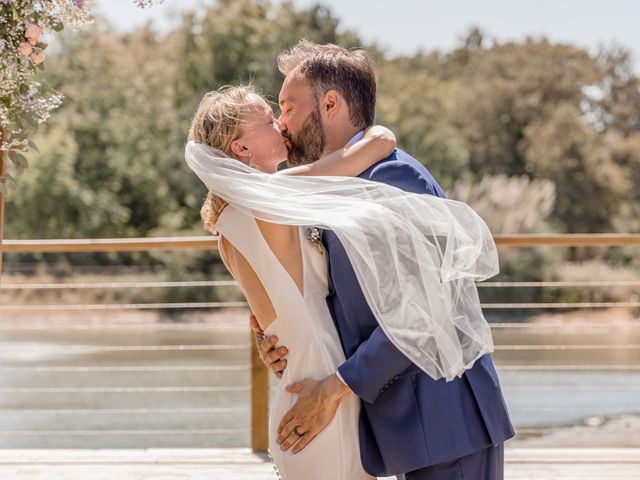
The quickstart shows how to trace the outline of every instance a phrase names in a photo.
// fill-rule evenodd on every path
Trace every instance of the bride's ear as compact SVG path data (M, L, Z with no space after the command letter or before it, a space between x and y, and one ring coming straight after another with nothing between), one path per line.
M239 140L233 140L230 145L230 150L233 155L240 160L244 162L250 157L250 152L247 147L243 145Z

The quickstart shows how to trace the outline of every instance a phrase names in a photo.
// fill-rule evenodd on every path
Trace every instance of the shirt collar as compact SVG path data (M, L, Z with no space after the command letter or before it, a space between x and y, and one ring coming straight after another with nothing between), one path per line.
M364 130L361 130L349 140L345 146L349 146L355 143L361 139L364 135Z

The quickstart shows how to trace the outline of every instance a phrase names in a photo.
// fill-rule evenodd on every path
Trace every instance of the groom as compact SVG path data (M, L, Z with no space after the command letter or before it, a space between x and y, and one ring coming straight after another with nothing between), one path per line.
M362 401L359 431L361 458L365 470L375 476L397 476L409 480L497 480L503 478L503 443L514 435L495 369L489 355L482 356L462 377L449 382L433 380L410 361L391 343L379 326L367 303L341 243L332 231L322 231L322 242L326 250L329 270L329 292L327 303L340 337L346 360L334 374L323 380L304 380L288 387L288 391L299 394L297 402L284 417L278 429L281 448L296 453L306 447L331 421L341 401L348 395L357 395ZM283 134L289 141L289 164L294 165L315 160L359 139L364 129L374 123L376 96L376 80L370 57L362 50L350 51L334 45L318 45L304 40L278 58L278 68L286 76L279 97ZM408 191L445 197L443 191L423 165L402 150L396 150L391 156L374 165L359 177L389 184ZM263 337L256 323L252 322L261 358L279 377L286 366L286 346L277 345L277 337Z

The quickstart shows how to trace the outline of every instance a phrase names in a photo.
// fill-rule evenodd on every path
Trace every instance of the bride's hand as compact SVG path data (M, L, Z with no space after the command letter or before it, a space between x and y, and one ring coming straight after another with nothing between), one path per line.
M284 357L288 354L286 347L279 347L276 345L278 340L277 336L271 336L265 337L263 331L260 327L255 316L251 314L250 319L250 324L255 337L259 356L267 368L273 372L275 376L279 379L283 376L284 370L286 369L287 361Z

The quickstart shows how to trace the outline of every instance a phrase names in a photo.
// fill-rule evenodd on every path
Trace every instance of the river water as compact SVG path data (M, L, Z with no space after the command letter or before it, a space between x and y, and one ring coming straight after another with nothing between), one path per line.
M221 447L249 446L250 440L248 342L250 337L244 312L236 310L234 322L186 328L176 323L148 324L135 327L121 323L83 326L81 322L48 328L43 317L36 323L22 319L7 319L0 334L0 448L48 448ZM593 345L611 344L611 348L592 350L555 349L549 350L496 350L494 357L512 418L522 437L545 433L550 429L579 425L596 426L611 417L640 414L640 368L640 350L633 346L640 344L640 326L632 323L626 327L606 328L500 328L493 330L496 346ZM199 344L225 346L218 350L197 350ZM592 370L589 365L614 366L614 370ZM182 350L172 349L179 345L192 346ZM162 350L135 347L161 346ZM619 368L631 364L630 370Z

